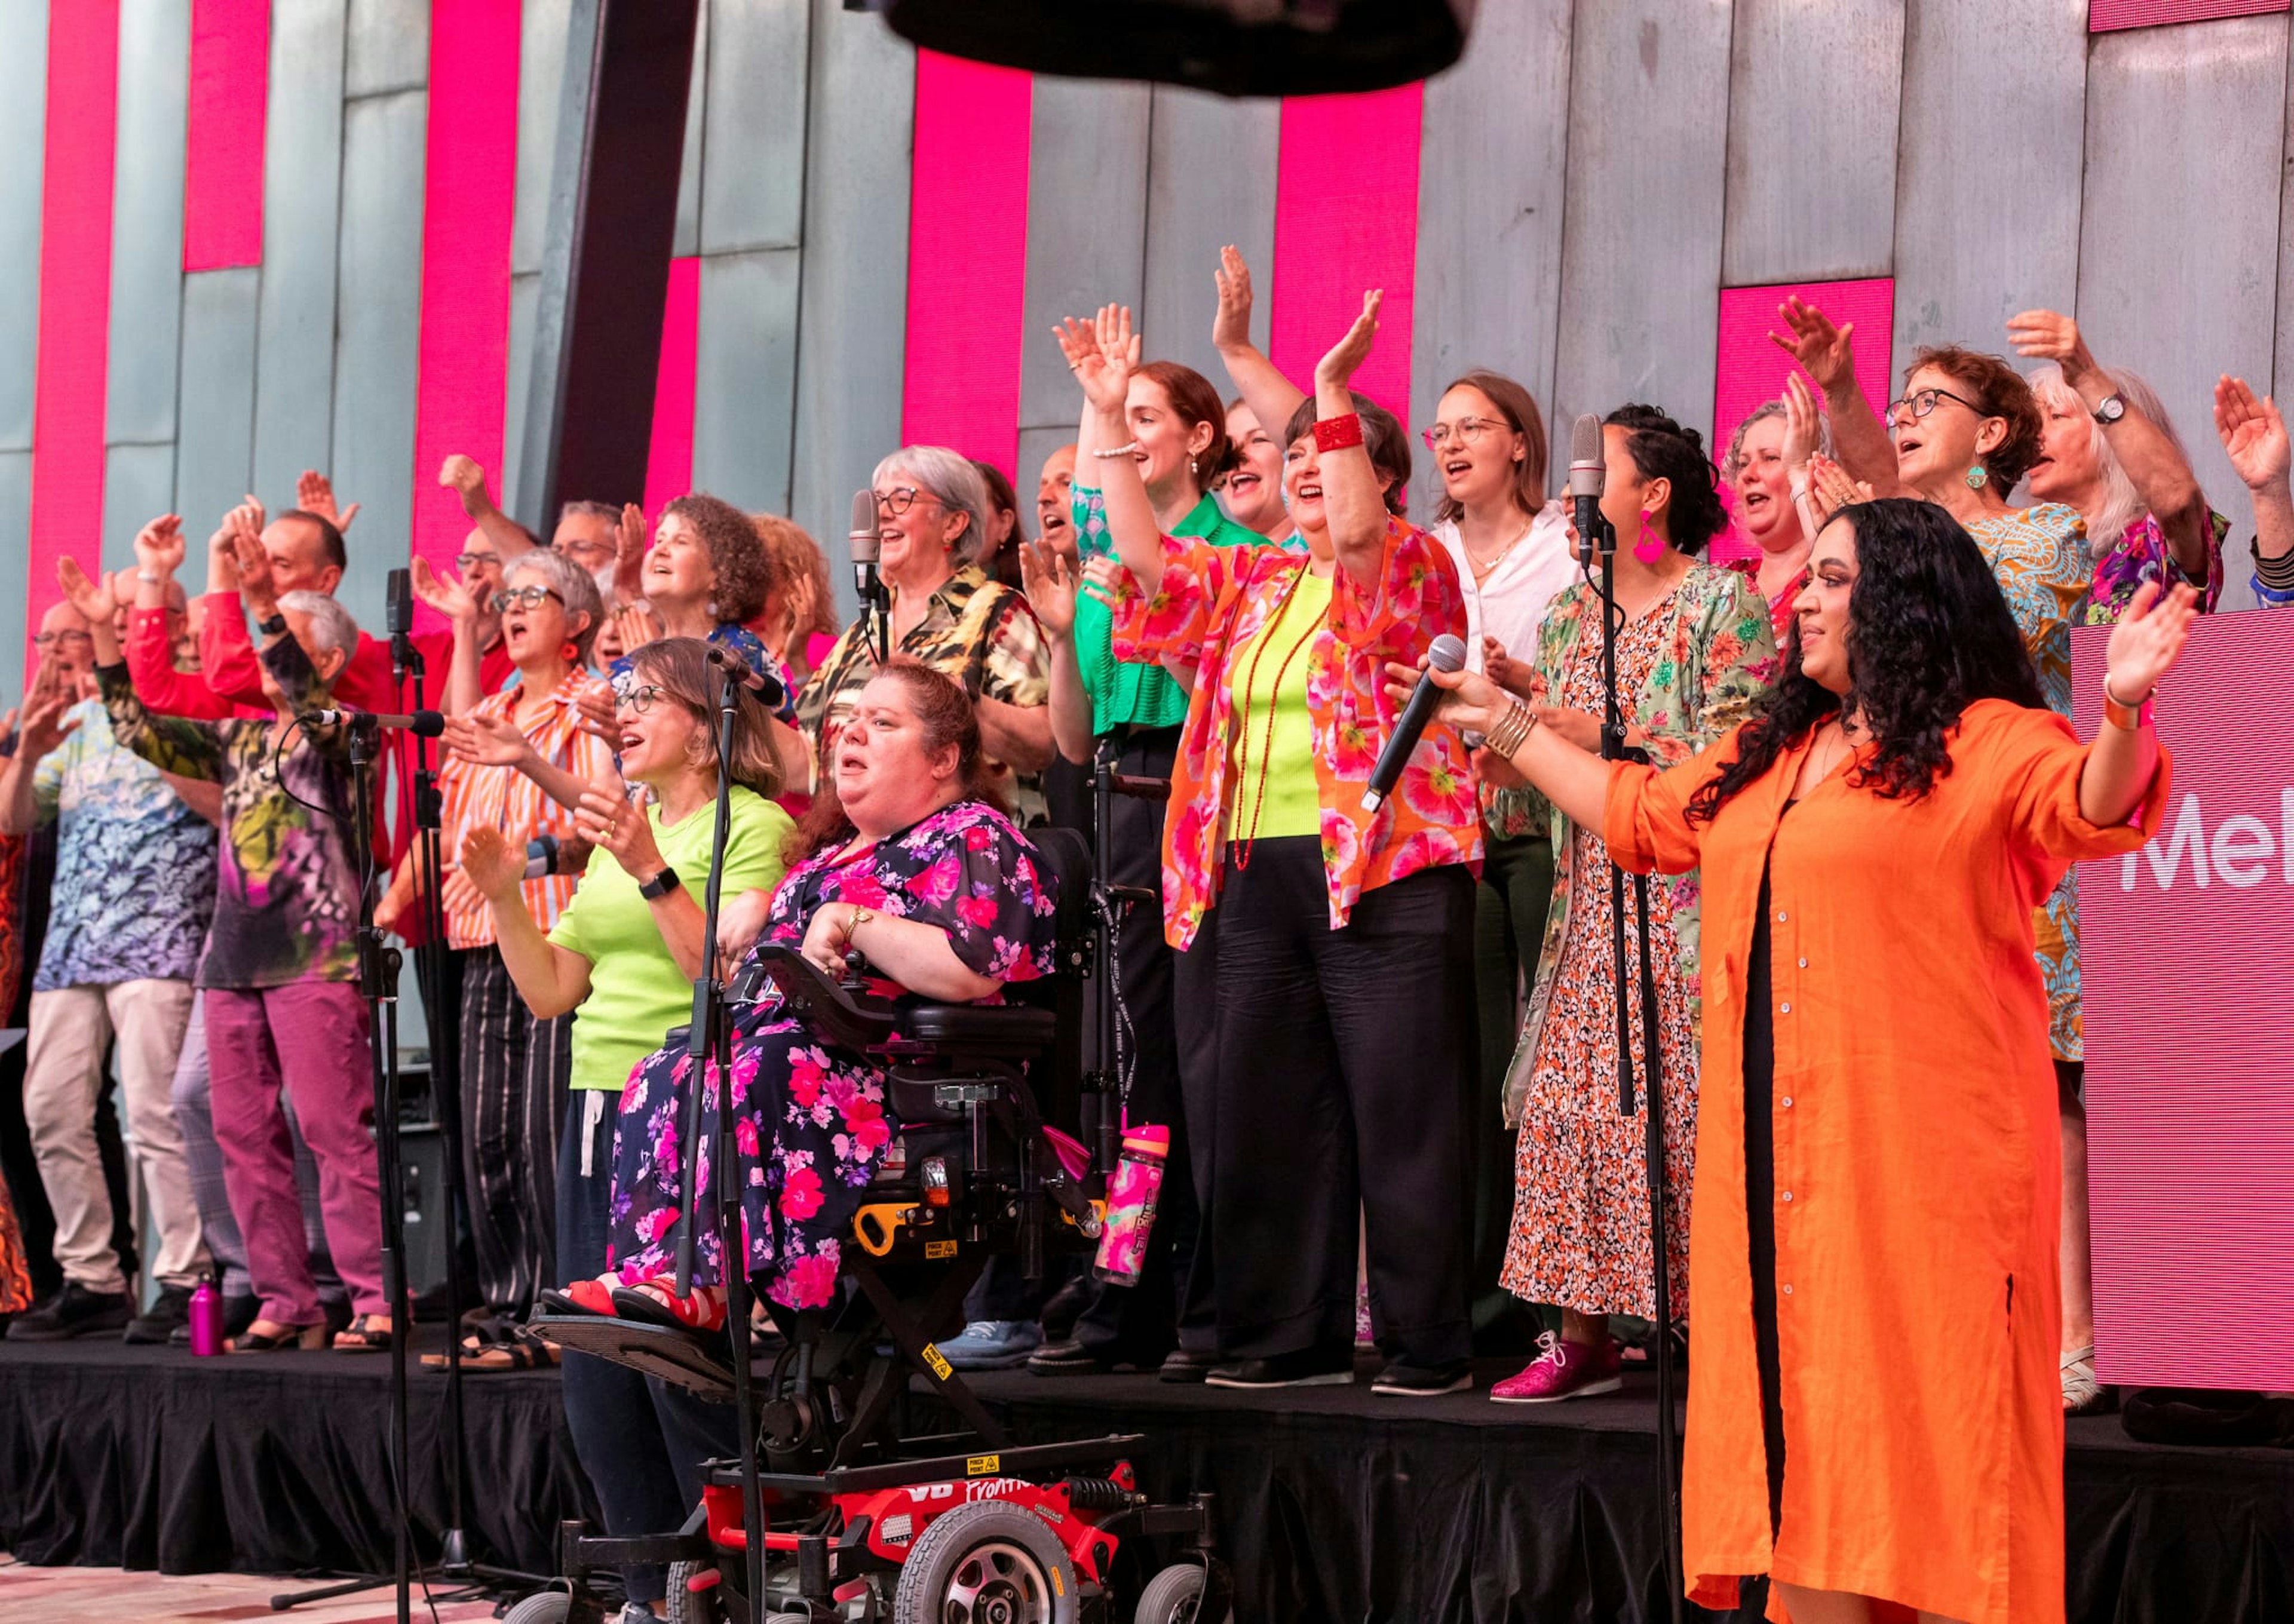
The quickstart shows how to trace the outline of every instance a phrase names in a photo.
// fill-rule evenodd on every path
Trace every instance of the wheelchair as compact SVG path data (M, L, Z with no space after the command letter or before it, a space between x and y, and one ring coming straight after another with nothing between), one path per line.
M669 1617L696 1624L1214 1624L1228 1616L1231 1585L1216 1548L1213 1497L1159 1505L1143 1493L1127 1455L1145 1439L1125 1433L1017 1446L934 1344L961 1325L964 1298L992 1255L1016 1254L1026 1279L1041 1279L1046 1256L1094 1248L1117 1138L1111 1075L1085 1071L1082 1036L1094 990L1102 1036L1110 1032L1112 908L1136 898L1093 882L1092 853L1074 831L1038 828L1029 837L1056 881L1058 962L1053 977L1010 989L1023 1001L1002 1007L938 1005L893 1011L784 946L760 945L728 994L737 1003L772 982L791 1009L834 1043L882 1057L890 1077L888 1111L901 1125L842 1248L842 1288L834 1306L796 1312L768 1304L784 1342L752 1359L765 1588L751 1596L741 1460L706 1462L703 1501L676 1532L645 1538L598 1538L577 1522L560 1526L561 1588L527 1598L506 1615L510 1624L593 1624L608 1616L589 1584L591 1574L639 1563L670 1566ZM557 1314L533 1323L564 1348L614 1361L722 1402L734 1395L727 1338L612 1318ZM1174 1553L1124 1610L1113 1587L1122 1542L1148 1539ZM915 1411L953 1413L955 1429L917 1433L907 1423ZM1102 830L1110 774L1101 767Z

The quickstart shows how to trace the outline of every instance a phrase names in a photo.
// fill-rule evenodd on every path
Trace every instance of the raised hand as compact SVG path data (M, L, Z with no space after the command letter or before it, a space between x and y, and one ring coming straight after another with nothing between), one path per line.
M616 589L626 597L639 597L643 559L647 549L647 535L644 513L639 504L624 504L616 526L614 543L615 556L614 581Z
M301 509L329 520L341 532L347 532L360 508L360 504L353 503L346 509L338 508L329 478L317 471L305 469L298 477L297 484L297 505Z
M1360 314L1334 346L1317 363L1314 373L1315 384L1345 387L1371 350L1379 325L1378 316L1383 299L1382 288L1365 291Z
M610 684L599 678L587 683L576 696L575 703L582 728L617 749L620 736L615 726L615 697Z
M232 537L232 555L242 601L259 621L270 619L276 612L276 591L270 557L261 543L258 534L241 529Z
M1787 375L1783 395L1786 407L1786 433L1781 456L1788 470L1805 467L1818 451L1820 442L1821 407L1805 378L1796 371Z
M58 558L57 579L61 591L77 612L92 626L111 627L118 605L108 577L90 577L77 560L68 556Z
M17 754L20 760L36 761L56 749L78 726L78 719L67 719L64 713L76 702L77 694L59 666L45 660L37 672L20 712L11 712L11 719L18 728Z
M2162 595L2155 580L2140 583L2111 632L2107 647L2105 680L2109 693L2122 703L2141 704L2179 659L2199 612L2197 591L2188 584L2180 584Z
M451 755L471 765L517 767L532 753L532 745L521 730L506 718L482 718L475 715L446 719L443 740Z
M151 520L140 530L133 544L139 566L163 577L171 577L183 563L186 548L179 515L165 514Z
M1214 274L1218 296L1212 332L1213 345L1221 353L1252 348L1249 329L1254 296L1249 271L1237 247L1228 244L1220 249L1220 265Z
M486 489L484 470L472 459L463 454L456 453L448 456L442 465L437 483L457 492L466 516L474 522L492 512L494 506Z
M1139 361L1138 337L1131 332L1129 309L1111 304L1102 307L1091 323L1070 317L1053 330L1062 353L1093 409L1103 414L1120 417L1126 407L1130 372Z
M1874 488L1867 482L1854 480L1838 463L1818 453L1810 459L1810 503L1819 527L1826 523L1843 507L1874 499Z
M2058 362L2067 383L2076 386L2079 378L2096 365L2073 318L2051 310L2037 309L2019 313L2006 322L2006 332L2014 351L2020 356Z
M464 621L476 621L482 609L472 592L458 581L449 582L439 577L427 559L418 555L411 560L411 582L413 592L420 601L458 625Z
M662 635L650 611L637 605L629 605L614 612L609 618L618 637L624 654L632 653L640 646L654 641Z
M626 786L615 776L591 783L583 792L574 815L577 832L594 847L609 852L627 873L641 880L649 878L663 865L646 809L627 800Z
M479 894L499 904L516 900L525 865L525 851L513 846L500 830L482 824L468 831L461 845L460 872Z
M1112 611L1119 609L1130 581L1129 572L1117 557L1099 555L1084 561L1078 590Z
M1023 594L1045 633L1062 640L1072 634L1079 573L1062 556L1045 544L1024 542L1019 548Z
M2245 380L2225 375L2218 380L2215 392L2214 416L2218 436L2235 472L2251 491L2285 484L2294 460L2294 447L2290 447L2288 432L2272 398L2257 398Z
M1836 327L1823 311L1794 295L1778 306L1778 316L1788 330L1789 337L1771 331L1769 338L1793 357L1826 394L1855 386L1851 339L1855 323Z

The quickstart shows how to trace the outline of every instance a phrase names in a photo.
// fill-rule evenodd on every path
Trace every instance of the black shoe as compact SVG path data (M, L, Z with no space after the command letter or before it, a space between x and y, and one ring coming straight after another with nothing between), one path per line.
M1205 1378L1208 1386L1233 1389L1265 1389L1297 1386L1350 1384L1354 1382L1353 1352L1350 1348L1304 1350L1265 1359L1247 1359L1223 1364L1208 1371Z
M1473 1382L1468 1362L1461 1360L1432 1368L1412 1365L1398 1360L1388 1363L1375 1378L1371 1391L1378 1394L1416 1397L1436 1396L1470 1390Z
M1077 1320L1094 1303L1098 1282L1087 1272L1069 1280L1045 1304L1039 1318L1046 1344L1071 1340Z
M163 1286L150 1309L127 1322L122 1338L128 1344L165 1345L176 1328L183 1327L188 1339L188 1310L191 1293L188 1287Z
M1105 1374L1113 1367L1093 1350L1072 1336L1060 1340L1045 1342L1029 1355L1025 1367L1031 1374L1045 1376Z
M98 1294L69 1280L58 1294L12 1322L7 1332L8 1340L22 1342L60 1341L92 1335L121 1333L129 1322L130 1311L126 1293Z
M1212 1370L1222 1362L1216 1355L1180 1348L1172 1352L1162 1362L1158 1371L1159 1380L1175 1384L1202 1384Z

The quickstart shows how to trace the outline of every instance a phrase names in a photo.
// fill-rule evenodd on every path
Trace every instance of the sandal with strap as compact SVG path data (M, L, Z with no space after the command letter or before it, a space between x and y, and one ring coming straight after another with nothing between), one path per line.
M2095 1346L2091 1344L2062 1353L2059 1366L2063 1413L2067 1417L2104 1412L2115 1405L2115 1391L2100 1384L2094 1368Z
M336 1334L332 1345L336 1352L360 1353L387 1352L391 1346L394 1332L384 1315L369 1313L357 1315L346 1328Z
M321 1321L307 1326L281 1325L271 1332L258 1331L252 1326L239 1336L228 1340L225 1345L228 1352L235 1354L254 1354L289 1351L314 1351L327 1344L327 1324Z
M608 1283L594 1279L574 1280L562 1289L545 1289L537 1295L537 1307L540 1311L553 1314L588 1314L614 1318L618 1311Z
M460 1365L466 1372L479 1373L537 1370L553 1368L559 1362L557 1345L525 1328L517 1328L509 1334L464 1357ZM423 1363L427 1368L443 1370L446 1363L443 1355L424 1355Z
M690 1296L679 1297L666 1283L647 1280L633 1287L616 1287L611 1295L617 1312L625 1320L703 1333L722 1329L727 1317L727 1295L722 1287L696 1287Z

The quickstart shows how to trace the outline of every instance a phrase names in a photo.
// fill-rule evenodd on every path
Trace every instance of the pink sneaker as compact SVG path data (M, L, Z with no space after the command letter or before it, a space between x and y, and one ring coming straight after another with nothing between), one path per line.
M1519 1374L1491 1387L1490 1397L1499 1403L1542 1403L1615 1392L1622 1387L1618 1347L1614 1339L1607 1338L1596 1348L1566 1341L1556 1332L1548 1332L1540 1336L1541 1355Z

